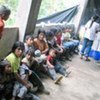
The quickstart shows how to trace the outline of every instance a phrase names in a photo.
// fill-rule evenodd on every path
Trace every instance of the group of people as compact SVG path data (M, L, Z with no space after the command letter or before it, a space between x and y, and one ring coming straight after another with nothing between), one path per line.
M51 30L46 31L43 29L39 29L37 33L37 37L32 36L34 35L29 35L25 36L25 42L16 41L13 46L10 53L2 60L0 62L0 99L3 100L1 99L9 100L7 99L18 100L29 100L27 99L31 98L31 100L40 100L40 99L36 94L37 92L41 92L46 94L48 95L51 93L45 87L41 79L42 77L40 76L45 75L46 75L50 77L54 82L55 84L59 84L61 81L63 77L68 77L71 72L68 68L70 68L68 66L66 67L61 64L61 61L67 59L69 60L73 53L75 53L75 49L76 51L79 44L79 41L71 38L71 28L69 27L63 26L65 27L58 27L49 29ZM59 75L57 74L58 72L59 74Z
M1 98L8 97L8 96L12 98L12 100L17 100L15 99L23 100L25 99L27 95L31 95L33 99L31 100L40 100L40 98L34 94L38 92L36 91L41 91L41 92L46 94L50 94L50 92L46 89L41 80L42 73L43 74L48 75L54 82L55 84L59 84L63 77L68 77L68 76L71 72L71 71L67 69L70 67L66 67L62 65L60 61L66 59L65 57L67 57L73 55L69 53L74 53L75 47L76 49L78 45L78 41L70 40L69 39L69 35L63 36L63 40L64 39L62 42L62 30L59 28L53 28L46 32L44 29L39 29L37 35L37 37L33 37L32 35L27 35L25 38L25 42L22 42L18 41L14 44L10 53L6 56L4 60L0 62L0 68L1 66L0 73L0 81L1 89L0 93L1 93ZM67 44L68 42L69 44L70 45L64 47L63 42ZM63 35L68 33L68 29L67 28L67 33L64 31ZM65 28L61 28L64 30L66 30L66 26ZM7 91L7 94L6 92L2 92L3 91ZM8 87L4 87L7 85L8 85ZM60 75L56 74L59 73Z
M44 93L48 95L51 93L46 89L41 80L41 76L44 74L49 76L54 82L55 84L59 84L61 81L63 77L68 77L71 72L68 66L63 66L63 64L61 64L61 61L66 60L66 59L71 61L70 57L75 53L78 53L78 49L79 41L73 34L73 31L69 24L68 26L58 27L52 28L47 31L43 29L39 29L37 33L37 37L32 36L34 35L29 35L25 36L25 42L16 41L13 46L10 53L1 61L0 62L0 100L8 100L8 98L14 100L27 100L31 97L31 100L40 100L40 99L36 94L38 91ZM83 58L84 52L85 54L86 61L89 61L89 58L88 58L91 47L93 43L94 37L96 30L99 26L99 24L95 22L99 17L98 16L94 16L86 25L86 34L84 40L83 47L81 51L81 59ZM4 26L4 24L3 20L7 20L11 12L9 9L4 6L3 5L0 9L0 39L1 39ZM60 75L56 74L59 73Z

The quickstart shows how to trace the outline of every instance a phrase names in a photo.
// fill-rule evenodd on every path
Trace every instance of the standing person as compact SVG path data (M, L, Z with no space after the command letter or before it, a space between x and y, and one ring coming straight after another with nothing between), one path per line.
M5 6L0 6L0 39L1 39L3 34L2 33L2 32L4 28L4 21L6 21L8 19L11 12L10 9Z
M91 18L87 23L85 26L85 32L84 37L83 46L80 53L81 55L81 60L83 57L83 55L85 55L85 59L86 61L90 61L91 60L87 57L89 57L89 53L90 53L93 42L95 38L96 32L99 27L99 23L97 23L97 21L99 18L100 17L96 15L92 17Z

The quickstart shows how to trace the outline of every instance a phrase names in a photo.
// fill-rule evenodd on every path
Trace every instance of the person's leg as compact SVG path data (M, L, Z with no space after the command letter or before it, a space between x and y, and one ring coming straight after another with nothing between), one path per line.
M31 75L29 76L29 80L33 85L34 86L38 86L38 89L44 93L46 94L50 94L51 93L47 91L44 86L41 80L35 72L33 71Z
M85 54L86 59L84 60L89 61L91 60L89 59L88 59L90 51L91 51L91 46L92 48L93 41L89 40L87 46Z
M6 93L5 97L7 100L10 100L12 97L12 95L14 83L15 82L11 81L5 85L5 93ZM10 99L8 99L8 98L9 98Z
M57 73L56 73L55 69L49 69L48 72L49 72L49 76L53 79L55 84L58 84L60 82L63 77L61 76L57 77Z
M74 51L75 54L78 54L79 50L78 47L80 42L78 41L80 40L71 40L73 41L75 46Z
M23 97L24 99L24 97L27 92L27 88L24 86L22 86L19 90L19 92L17 96L22 99Z
M86 38L84 38L83 43L83 45L80 53L81 55L81 59L84 54L84 52L87 46L87 44L89 40Z
M40 99L37 95L33 94L29 94L32 96L32 100L40 100Z
M48 73L50 77L54 80L56 80L57 76L56 71L55 73L55 69L48 69Z
M59 73L65 76L65 77L69 77L68 76L71 72L72 71L67 72L69 71L66 71L65 67L64 69L63 67L58 61L55 66L55 70Z
M44 87L41 80L37 74L33 71L31 75L29 76L29 80L33 85L34 86L38 86L40 88L44 88Z

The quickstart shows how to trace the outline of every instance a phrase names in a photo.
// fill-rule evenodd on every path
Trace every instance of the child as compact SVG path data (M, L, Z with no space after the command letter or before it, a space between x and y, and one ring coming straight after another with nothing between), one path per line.
M0 6L0 39L1 39L3 34L2 33L2 32L4 28L4 21L6 21L8 19L11 12L10 9L5 6Z
M12 93L14 81L14 76L11 72L11 67L10 63L6 60L4 60L0 62L0 100L4 99L4 98L8 100L9 99L10 99L12 95L11 96Z
M34 40L33 36L29 35L28 34L25 38L25 43L24 44L25 48L24 55L25 57L26 53L30 48L35 49L33 46L33 40Z
M48 72L50 76L54 81L55 79L55 83L59 83L59 82L62 78L62 76L60 76L57 80L57 73L56 75L57 72L67 77L70 73L71 72L66 72L66 71L61 65L61 64L56 61L55 56L56 58L55 50L54 49L50 49L49 54L47 58Z
M36 92L35 91L35 89L33 89L33 85L27 80L29 80L29 76L32 72L32 71L28 69L28 67L23 64L22 64L19 70L20 76L21 78L27 82L27 85L28 83L31 87L28 89L22 84L18 82L15 83L13 92L13 96L12 100L16 100L15 99L17 96L20 100L24 99L25 95L29 92L31 93L32 92L31 96L32 95L33 95L32 98L33 96L32 100L36 99L34 100L40 100L39 97L38 97L32 93Z
M19 73L20 65L20 60L22 56L24 49L24 43L23 43L19 41L18 41L16 42L15 42L12 48L12 49L11 53L4 59L8 60L11 65L11 71L14 73L16 80L17 81L28 89L32 88L31 87L30 83L29 85L27 81L21 78Z
M31 71L32 68L30 67L35 67L31 65L34 65L32 63L36 60L33 56L33 52L35 52L31 49L29 49L26 54L26 55L22 60L22 67L23 65L25 69L29 70L29 79L30 81L33 85L38 87L38 91L39 90L44 93L46 94L50 94L45 88L41 80L36 73L32 70Z

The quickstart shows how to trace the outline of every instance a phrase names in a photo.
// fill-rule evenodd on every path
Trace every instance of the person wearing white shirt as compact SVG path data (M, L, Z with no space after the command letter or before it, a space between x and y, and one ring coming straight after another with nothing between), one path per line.
M92 17L91 18L86 24L85 27L85 31L83 44L82 48L80 54L81 52L81 60L83 58L83 54L85 56L85 60L88 61L90 61L89 57L88 59L89 55L89 54L91 50L92 45L96 35L96 31L99 27L99 23L95 22L99 19L99 16L96 15Z

